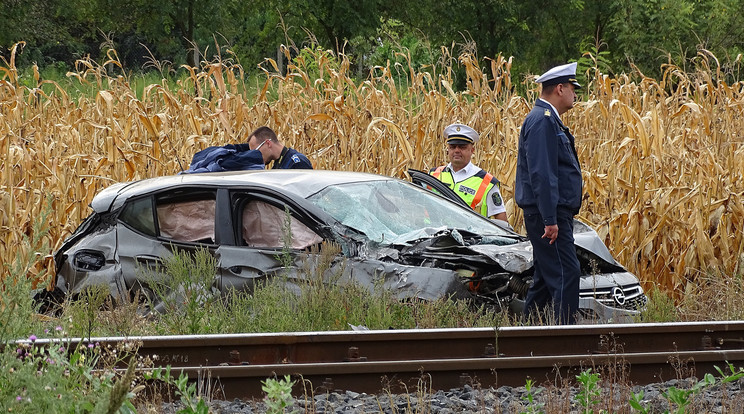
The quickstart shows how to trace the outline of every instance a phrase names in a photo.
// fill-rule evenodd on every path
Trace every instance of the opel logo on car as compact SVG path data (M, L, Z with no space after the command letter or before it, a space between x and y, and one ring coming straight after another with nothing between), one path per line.
M626 300L626 298L623 290L619 287L614 287L611 292L612 297L617 304L621 306L625 304Z

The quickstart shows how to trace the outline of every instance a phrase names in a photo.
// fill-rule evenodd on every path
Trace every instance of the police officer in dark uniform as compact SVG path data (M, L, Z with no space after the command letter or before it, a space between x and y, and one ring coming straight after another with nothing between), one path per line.
M471 160L474 150L474 145L479 141L479 134L472 128L464 124L456 123L445 127L444 134L447 146L447 154L450 161L448 165L439 167L431 170L430 174L446 184L477 212L486 217L503 221L505 226L510 227L507 221L507 217L503 199L500 192L500 182L490 174L473 164Z
M249 136L248 145L251 150L259 150L263 157L265 165L273 161L272 169L313 169L312 164L306 156L294 149L284 146L279 140L275 132L270 128L266 126L262 126L257 129Z
M524 210L524 221L528 236L533 247L534 261L533 283L528 292L525 305L525 315L532 315L550 305L559 324L574 324L579 301L579 284L581 273L573 238L573 220L580 208L582 197L582 176L573 137L559 117L572 108L577 97L575 91L582 87L576 80L576 62L550 69L536 80L542 87L540 98L526 118L520 131L515 189L515 202Z

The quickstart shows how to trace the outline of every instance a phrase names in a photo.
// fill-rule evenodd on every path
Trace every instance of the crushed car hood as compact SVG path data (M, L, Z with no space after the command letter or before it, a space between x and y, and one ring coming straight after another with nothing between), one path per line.
M387 257L396 261L399 255L416 255L424 258L446 260L455 262L460 260L475 263L496 264L506 271L511 273L522 274L530 270L534 265L532 244L523 237L487 236L479 239L477 243L468 243L465 237L456 229L439 228L435 229L427 228L413 234L404 235L401 239L409 240L395 243L396 248L383 248L378 250L377 257L382 258ZM612 266L622 268L613 258L609 251L594 230L582 223L576 221L574 236L577 249Z

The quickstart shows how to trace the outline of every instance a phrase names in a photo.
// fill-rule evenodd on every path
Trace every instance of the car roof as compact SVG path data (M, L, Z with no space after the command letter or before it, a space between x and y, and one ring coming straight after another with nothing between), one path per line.
M91 206L95 212L100 213L115 210L122 206L129 198L180 187L202 187L225 188L256 187L274 190L283 194L291 193L302 198L306 198L331 185L358 182L382 180L390 180L394 178L368 173L339 171L298 169L296 170L261 170L184 174L158 177L130 182L118 183L110 186L98 193L91 202Z

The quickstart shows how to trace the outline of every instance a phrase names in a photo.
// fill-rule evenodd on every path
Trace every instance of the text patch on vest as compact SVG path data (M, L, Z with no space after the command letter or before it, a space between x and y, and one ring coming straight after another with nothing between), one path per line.
M458 191L464 193L471 194L469 195L474 195L476 194L476 190L465 186L461 184L458 188Z

